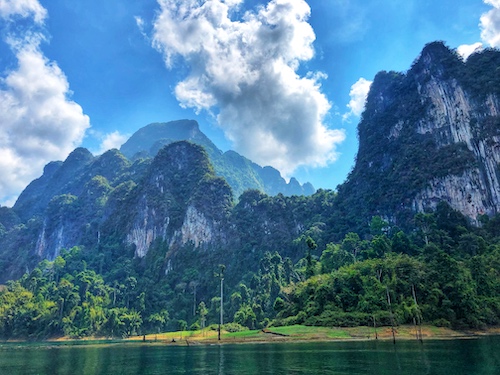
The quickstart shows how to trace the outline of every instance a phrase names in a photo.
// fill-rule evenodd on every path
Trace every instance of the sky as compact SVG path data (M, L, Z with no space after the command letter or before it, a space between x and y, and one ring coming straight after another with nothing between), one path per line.
M270 165L280 170L286 178L294 176L302 183L309 181L317 188L334 189L345 180L354 163L358 144L356 129L371 82L379 70L407 71L426 43L442 40L465 58L477 48L500 47L500 0L268 0L0 0L0 204L11 206L28 183L42 175L44 166L52 160L64 160L75 147L86 147L97 156L110 148L119 148L131 134L147 124L182 119L196 119L204 133L223 151L232 149L263 166Z

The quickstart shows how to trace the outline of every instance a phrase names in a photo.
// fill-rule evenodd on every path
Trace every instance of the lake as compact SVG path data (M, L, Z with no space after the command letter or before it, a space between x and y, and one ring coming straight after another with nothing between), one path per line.
M389 341L305 343L222 345L183 347L179 346L123 345L67 346L0 344L0 374L17 375L64 375L97 374L116 375L139 374L283 374L353 374L388 375L393 374L474 375L500 374L500 335L475 339L457 340L427 340L422 344L416 341L398 341L395 346Z

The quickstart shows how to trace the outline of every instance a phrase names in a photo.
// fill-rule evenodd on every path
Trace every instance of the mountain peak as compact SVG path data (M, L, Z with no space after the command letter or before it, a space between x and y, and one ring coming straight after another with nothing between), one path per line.
M200 131L198 123L194 120L185 120L180 120L163 123L152 123L138 130L121 146L120 150L128 159L134 159L138 155L149 157L154 157L163 146L173 142L187 140L202 145L210 153L217 150L216 146Z
M456 51L451 49L441 41L436 41L426 45L419 56L415 61L410 71L414 74L426 76L431 75L442 78L458 77L462 74L461 70L464 64L463 61Z
M298 182L290 185L284 180L279 171L271 167L262 167L234 151L228 151L224 153L201 131L197 122L193 120L180 120L163 123L152 123L136 131L119 150L129 159L152 158L156 156L165 145L181 141L188 141L203 147L208 155L217 175L225 178L233 190L236 197L248 189L258 189L270 195L281 193L285 195L309 195L314 193L314 188L309 184L305 190Z
M447 56L455 56L454 52L442 41L435 41L425 45L423 49L422 48L421 56L429 56L435 59L440 57Z

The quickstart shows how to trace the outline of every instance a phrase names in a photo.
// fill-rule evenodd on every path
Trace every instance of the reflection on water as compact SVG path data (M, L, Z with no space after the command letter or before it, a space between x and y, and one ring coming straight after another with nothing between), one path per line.
M224 375L224 346L222 345L220 346L219 347L219 369L218 374L220 375Z
M216 374L220 375L245 374L397 374L496 375L500 374L500 337L486 337L481 339L434 341L426 341L422 344L416 341L400 341L395 345L390 342L375 341L363 342L351 342L226 345L178 347L174 346L133 346L129 345L78 347L51 347L21 346L13 344L0 345L0 374L16 375L21 374L102 375L153 374Z

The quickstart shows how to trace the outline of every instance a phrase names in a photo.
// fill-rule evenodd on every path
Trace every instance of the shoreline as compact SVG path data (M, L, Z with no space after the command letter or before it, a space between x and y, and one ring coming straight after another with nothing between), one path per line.
M288 327L273 327L262 330L245 331L232 333L222 331L221 340L217 340L217 332L210 330L198 331L168 332L157 334L140 335L126 338L93 337L80 339L75 339L67 337L59 337L40 341L18 340L0 340L0 349L8 347L58 347L135 345L156 346L197 346L283 343L345 342L376 341L384 342L393 340L391 327L380 327L376 330L372 327L313 327L296 325ZM475 339L487 336L500 335L500 327L490 327L484 330L454 330L447 328L431 326L421 326L421 341ZM395 328L395 341L420 341L415 326L404 325Z

